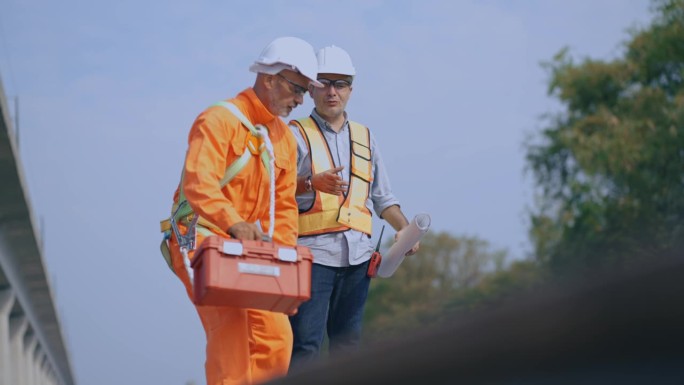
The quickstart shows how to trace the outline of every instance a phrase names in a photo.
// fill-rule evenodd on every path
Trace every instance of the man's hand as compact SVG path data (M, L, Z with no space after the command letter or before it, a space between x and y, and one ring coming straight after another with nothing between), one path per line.
M344 166L341 166L313 175L311 179L311 183L314 190L334 195L341 195L347 191L349 183L344 181L338 173L344 169Z
M262 232L255 224L246 222L240 222L235 224L229 228L228 233L232 238L243 240L262 240L264 235Z
M416 244L407 252L406 252L405 256L409 256L414 254L418 251L420 242L416 242ZM399 239L405 228L403 229L398 231L395 235L395 242Z

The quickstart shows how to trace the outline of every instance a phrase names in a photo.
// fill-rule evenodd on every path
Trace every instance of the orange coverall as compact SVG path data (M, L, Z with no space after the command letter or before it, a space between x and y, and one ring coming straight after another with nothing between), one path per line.
M184 169L183 189L187 199L194 212L225 231L238 222L254 223L259 220L263 229L269 229L270 176L258 156L254 156L240 172L222 189L219 183L229 165L245 151L249 132L232 113L220 106L212 106L199 115L191 128ZM292 347L292 334L287 315L261 310L227 307L195 306L205 330L207 340L205 369L208 385L247 384L262 382L287 374ZM297 237L296 170L296 142L285 123L278 117L270 113L257 97L252 88L248 88L229 101L237 106L252 123L265 125L274 148L276 185L275 198L275 223L273 240L279 244L295 246ZM192 301L192 290L175 237L172 237L170 247L174 270L183 283ZM196 246L204 239L198 232ZM173 201L177 201L179 193L177 189ZM226 237L227 233L216 233Z

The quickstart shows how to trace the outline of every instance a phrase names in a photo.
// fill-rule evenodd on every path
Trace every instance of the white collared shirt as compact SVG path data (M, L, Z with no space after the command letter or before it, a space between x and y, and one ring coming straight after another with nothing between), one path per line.
M313 254L315 263L335 267L341 267L361 264L369 259L374 249L370 237L361 232L351 229L345 232L329 233L298 238L298 244L309 247ZM372 168L373 182L371 182L369 198L366 203L367 208L374 211L378 216L387 208L393 205L399 205L399 201L392 193L389 179L377 144L371 131L370 134L370 144L372 156ZM311 116L321 128L328 145L335 168L343 164L344 168L340 174L345 181L349 182L350 176L350 137L348 119L337 134L325 120L313 109ZM307 176L311 174L312 164L306 141L301 135L297 126L291 125L290 127L297 141L298 146L298 176ZM304 208L311 207L315 196L315 192L306 192L296 196L299 207Z

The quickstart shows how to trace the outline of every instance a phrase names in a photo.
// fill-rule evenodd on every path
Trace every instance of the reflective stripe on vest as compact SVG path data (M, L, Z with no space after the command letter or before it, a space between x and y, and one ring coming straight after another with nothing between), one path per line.
M349 121L351 162L349 186L346 198L342 195L334 195L315 191L315 199L311 208L299 211L299 237L354 229L370 235L372 228L372 214L366 205L370 190L370 182L372 181L370 139L369 129L358 123ZM298 125L302 134L306 139L312 161L312 175L334 168L334 163L324 136L313 118L309 117L291 121Z

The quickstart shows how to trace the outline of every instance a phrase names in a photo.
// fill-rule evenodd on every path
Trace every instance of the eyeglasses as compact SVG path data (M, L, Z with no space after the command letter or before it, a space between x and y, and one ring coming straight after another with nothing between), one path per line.
M343 79L332 80L324 78L318 78L317 80L324 85L327 89L332 84L335 89L340 90L346 89L350 87L351 85L352 84L348 81Z
M293 93L297 96L303 96L307 93L307 89L295 83L279 73L275 74L285 80L294 87L294 89Z

